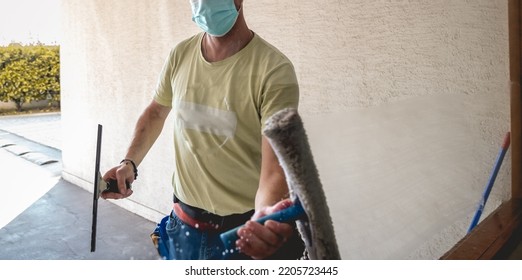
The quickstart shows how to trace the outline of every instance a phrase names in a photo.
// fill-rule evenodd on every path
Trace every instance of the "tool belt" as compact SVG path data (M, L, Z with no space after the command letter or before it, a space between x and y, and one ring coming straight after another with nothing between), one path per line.
M184 203L174 196L173 200L174 202L173 211L179 219L189 226L190 226L199 230L204 231L224 232L243 224L251 218L255 211L253 210L240 214L233 214L225 216L217 215L207 211Z

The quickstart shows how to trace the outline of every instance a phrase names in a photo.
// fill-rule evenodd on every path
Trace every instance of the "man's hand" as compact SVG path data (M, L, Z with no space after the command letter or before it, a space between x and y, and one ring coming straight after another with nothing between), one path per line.
M125 181L131 184L134 180L134 171L132 165L126 162L124 162L118 166L114 167L108 171L104 174L103 178L106 182L110 179L114 179L117 180L119 193L109 192L102 192L100 196L104 199L121 199L125 198L129 196L133 193L132 189L126 187Z
M264 225L262 225L254 221L255 220L262 217L279 211L289 207L293 204L290 199L285 199L270 207L265 207L256 212L253 216L251 221L248 221L238 232L239 239L236 242L236 247L243 253L250 256L255 259L263 259L272 255L293 235L294 231L293 227L291 225L284 223L280 223L272 220L266 221Z

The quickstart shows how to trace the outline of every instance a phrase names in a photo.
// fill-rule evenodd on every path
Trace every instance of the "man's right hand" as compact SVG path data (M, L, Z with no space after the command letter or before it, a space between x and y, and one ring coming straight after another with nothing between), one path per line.
M111 179L115 179L118 183L118 187L119 193L111 192L102 192L100 196L104 199L122 199L128 197L133 193L132 189L128 188L124 182L128 182L130 185L134 180L135 176L133 168L131 164L127 162L124 162L118 166L112 168L103 175L103 180L107 182Z

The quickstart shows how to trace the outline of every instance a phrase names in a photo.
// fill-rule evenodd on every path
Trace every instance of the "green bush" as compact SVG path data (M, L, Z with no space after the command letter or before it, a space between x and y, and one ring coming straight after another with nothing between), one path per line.
M46 100L50 103L59 103L60 99L60 69L59 46L50 46L38 45L22 46L18 44L12 44L6 47L0 47L0 101L6 102L13 101L16 105L18 111L22 111L22 104L34 101Z

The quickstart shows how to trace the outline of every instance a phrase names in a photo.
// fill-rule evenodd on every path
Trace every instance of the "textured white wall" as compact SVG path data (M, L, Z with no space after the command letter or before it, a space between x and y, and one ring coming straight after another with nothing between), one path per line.
M509 129L507 1L494 0L384 1L245 0L245 14L250 27L281 50L294 62L301 87L301 111L329 202L343 259L437 259L464 235L488 177L505 132ZM64 37L62 47L62 119L66 137L63 142L64 178L88 189L92 188L97 123L104 124L102 171L118 163L124 154L139 114L148 103L164 58L177 42L199 31L190 20L190 8L187 0L62 0ZM163 134L140 167L140 176L131 199L116 203L151 220L156 220L169 211L171 194L169 186L172 168L170 119ZM487 206L485 216L509 195L510 158L508 153Z

